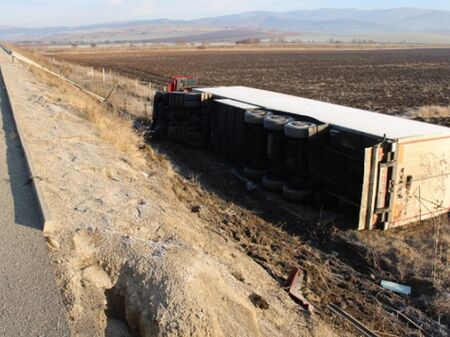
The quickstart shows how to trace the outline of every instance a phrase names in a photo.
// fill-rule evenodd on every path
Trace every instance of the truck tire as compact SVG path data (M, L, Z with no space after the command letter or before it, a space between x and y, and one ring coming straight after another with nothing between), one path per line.
M284 125L284 130L285 136L291 138L304 139L308 138L313 135L316 131L317 127L316 124L311 123L307 122L297 121L293 121Z
M284 184L282 188L282 194L284 198L285 199L292 202L298 203L307 201L311 199L312 195L312 190L308 189L301 190L293 189L288 186L288 184Z
M247 110L244 117L245 123L257 125L263 125L264 121L265 118L272 115L272 112L264 110Z
M281 192L285 183L285 181L283 180L275 179L270 177L266 175L266 176L263 177L262 184L263 188L269 191L276 192Z
M264 119L264 128L268 130L275 131L283 131L284 129L285 124L286 124L295 120L293 118L281 115L272 115L265 118Z
M255 169L247 167L244 167L244 176L249 179L253 181L257 182L261 181L263 177L267 172L266 170L262 169Z

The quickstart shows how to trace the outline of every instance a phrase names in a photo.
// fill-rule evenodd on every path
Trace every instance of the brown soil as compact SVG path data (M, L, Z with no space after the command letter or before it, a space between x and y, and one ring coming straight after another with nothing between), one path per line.
M231 168L204 153L186 149L177 144L161 143L153 145L161 152L165 154L186 178L191 180L194 186L199 182L202 187L202 191L193 191L189 189L175 190L181 200L188 204L202 205L202 211L197 215L211 224L211 229L227 239L238 243L244 251L263 267L283 287L293 267L299 267L306 272L307 278L306 286L303 290L307 299L317 308L321 318L332 322L336 329L353 330L348 324L334 318L327 306L331 303L337 304L382 336L420 336L419 331L393 315L387 308L393 307L405 313L423 326L425 331L432 335L445 336L445 329L430 318L438 319L445 325L449 325L450 313L449 307L444 304L449 285L448 250L450 243L450 223L446 215L436 220L402 229L386 232L359 232L350 229L352 225L351 212L343 212L338 216L335 210L323 210L319 212L311 208L287 203L278 196L259 189L250 193L240 181L230 173ZM378 285L382 279L391 280L413 286L414 292L412 298L406 298L383 289ZM429 261L433 261L438 265L434 277ZM421 239L426 234L430 239L426 242Z

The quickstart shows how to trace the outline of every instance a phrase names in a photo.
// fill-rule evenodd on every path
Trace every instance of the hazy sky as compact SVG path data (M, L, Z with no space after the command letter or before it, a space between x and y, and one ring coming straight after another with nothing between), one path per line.
M236 13L246 11L262 10L279 11L285 11L297 9L315 9L324 7L345 8L360 8L364 9L406 7L430 8L450 10L450 0L431 0L427 1L409 0L263 0L118 0L0 0L0 26L16 25L21 26L41 26L72 25L96 23L115 21L124 21L132 19L145 19L164 18L187 19Z

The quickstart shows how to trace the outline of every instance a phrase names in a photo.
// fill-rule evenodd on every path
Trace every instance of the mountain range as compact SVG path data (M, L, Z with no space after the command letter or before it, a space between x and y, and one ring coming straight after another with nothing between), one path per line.
M131 41L135 40L144 41L171 42L181 39L188 41L234 40L244 37L270 38L284 36L312 33L316 34L353 35L390 34L439 34L450 35L450 11L428 9L406 8L371 10L323 8L315 10L302 10L286 12L268 12L260 11L191 20L176 20L164 19L117 22L71 27L48 27L28 28L0 26L0 39L12 40L69 41L99 41L103 40L120 41Z
M375 10L341 9L326 8L315 10L302 10L282 13L266 12L254 12L197 20L193 21L200 24L224 27L246 27L272 29L287 31L322 33L334 33L343 34L354 33L358 34L371 33L430 32L450 32L450 11L433 10L410 8L404 8Z

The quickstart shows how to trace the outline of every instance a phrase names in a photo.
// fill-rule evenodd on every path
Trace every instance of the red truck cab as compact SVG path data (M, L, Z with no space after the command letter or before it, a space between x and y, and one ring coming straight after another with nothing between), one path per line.
M167 87L167 92L184 91L191 91L194 86L195 88L196 84L196 80L193 78L189 76L182 76L176 75L178 76L172 76L170 82Z

